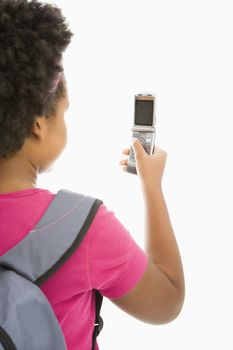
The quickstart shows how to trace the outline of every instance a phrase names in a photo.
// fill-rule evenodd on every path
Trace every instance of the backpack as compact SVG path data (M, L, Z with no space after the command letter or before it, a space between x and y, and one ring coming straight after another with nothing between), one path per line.
M78 247L87 232L89 227L92 222L99 207L103 203L100 199L63 189L57 192L46 211L37 224L24 239L2 256L0 256L0 350L67 350L64 336L53 309L39 286L57 271L66 261ZM96 339L103 327L103 320L99 314L103 297L95 288L96 304L96 319L93 333L92 350L95 349Z

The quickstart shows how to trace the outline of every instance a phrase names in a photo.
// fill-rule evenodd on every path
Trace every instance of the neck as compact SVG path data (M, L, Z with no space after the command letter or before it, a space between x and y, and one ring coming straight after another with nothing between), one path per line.
M32 188L36 188L37 176L37 170L35 166L26 158L19 154L11 159L4 160L6 159L0 159L0 193L11 192Z

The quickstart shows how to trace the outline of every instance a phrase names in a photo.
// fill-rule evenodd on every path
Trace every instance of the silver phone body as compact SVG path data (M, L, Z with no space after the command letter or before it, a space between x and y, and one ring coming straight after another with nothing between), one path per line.
M134 105L134 124L132 128L131 127L132 133L132 138L138 138L143 146L146 152L150 155L154 153L155 139L156 130L155 128L156 124L155 107L155 97L153 94L145 93L141 93L136 95L135 94ZM130 149L129 159L128 159L126 171L130 173L137 174L136 166L136 162L132 145Z

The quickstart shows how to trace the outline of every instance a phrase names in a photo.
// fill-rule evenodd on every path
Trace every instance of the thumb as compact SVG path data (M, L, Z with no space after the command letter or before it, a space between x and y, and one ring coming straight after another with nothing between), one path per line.
M141 143L137 138L133 138L131 143L135 154L136 159L141 158L143 155L144 157L146 152L145 150Z

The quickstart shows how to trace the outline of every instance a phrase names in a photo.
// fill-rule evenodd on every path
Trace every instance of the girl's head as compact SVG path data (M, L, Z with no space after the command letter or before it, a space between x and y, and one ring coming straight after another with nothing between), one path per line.
M39 173L47 170L63 150L66 144L66 130L64 115L69 103L66 81L62 65L62 55L70 42L73 34L68 28L60 9L53 5L39 2L35 0L0 0L0 166L16 159L26 159L32 163Z

